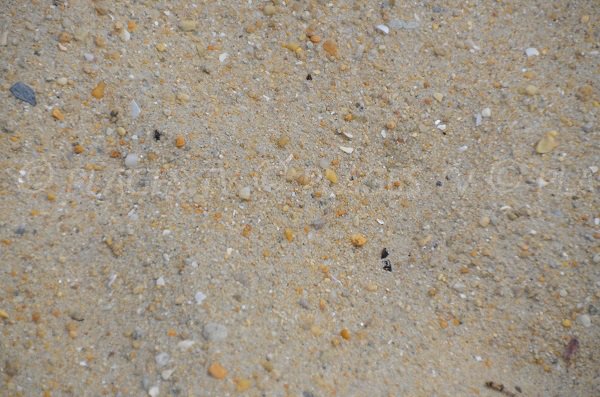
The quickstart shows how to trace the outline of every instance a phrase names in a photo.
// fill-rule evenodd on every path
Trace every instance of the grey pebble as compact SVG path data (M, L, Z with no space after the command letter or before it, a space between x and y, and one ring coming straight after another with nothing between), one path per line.
M155 356L155 360L158 367L162 367L168 364L170 357L168 353L163 352L161 353L160 353Z
M17 82L10 88L10 92L12 93L14 97L20 100L28 103L35 107L36 103L35 93L32 88L25 84L21 82Z
M212 342L215 341L220 341L226 339L228 335L228 330L224 325L217 323L212 323L212 322L204 325L202 333L203 337L207 340Z
M583 327L587 328L591 326L592 325L590 316L586 314L584 314L577 317L577 319L578 323L582 325Z

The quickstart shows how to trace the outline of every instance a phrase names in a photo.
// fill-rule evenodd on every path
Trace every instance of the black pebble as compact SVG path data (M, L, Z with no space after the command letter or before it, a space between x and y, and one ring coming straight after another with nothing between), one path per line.
M312 76L313 75L309 74L306 76L306 80L312 80Z
M437 181L436 184L437 187L441 187L442 186L442 182L441 181Z
M162 134L158 129L155 129L154 132L154 138L156 141L160 141Z
M21 82L17 82L10 88L10 92L12 93L14 97L20 100L28 103L35 107L36 103L35 93L32 88L25 84Z
M382 252L381 253L381 259L384 259L388 257L389 256L389 252L388 252L387 248L383 248Z

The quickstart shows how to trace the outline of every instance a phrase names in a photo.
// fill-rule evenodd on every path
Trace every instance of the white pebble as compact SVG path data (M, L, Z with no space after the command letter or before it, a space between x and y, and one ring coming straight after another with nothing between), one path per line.
M156 280L156 286L161 287L166 285L165 279L162 276L160 277Z
M130 108L131 116L133 119L137 118L140 114L141 113L141 109L139 105L137 104L135 100L132 100L130 103Z
M131 36L129 31L125 29L124 29L120 32L119 37L123 43L130 40Z
M582 326L587 328L591 326L592 325L590 316L586 314L584 314L577 317L577 320Z
M137 154L133 153L130 153L126 156L125 161L125 166L128 168L135 168L138 164L139 157Z
M219 60L221 63L225 61L228 57L228 53L223 53L219 55Z
M160 392L158 386L152 386L148 391L148 395L151 397L158 397Z
M528 56L526 57L539 56L539 52L536 48L532 47L525 49L525 54Z
M487 118L491 117L491 109L489 108L484 108L481 112L482 117Z
M204 293L200 292L197 292L195 295L195 300L197 304L201 304L206 298L207 297Z
M239 190L238 195L242 200L250 200L251 194L251 190L250 186L245 186Z
M84 53L84 57L86 61L90 62L94 61L95 58L93 54L89 53Z
M165 381L169 379L174 372L175 370L175 368L171 369L163 370L161 373L161 378Z
M389 27L383 24L380 24L375 26L375 29L386 35L389 34L390 29L389 28Z
M354 149L350 147L347 147L342 146L338 147L344 152L348 154L349 154L353 153Z
M56 80L59 85L63 86L67 84L68 83L68 79L65 77L61 77Z
M203 328L202 334L205 339L209 341L220 341L226 339L228 335L228 331L225 326L217 323L207 323Z
M187 350L192 347L195 343L195 341L191 340L183 340L178 343L177 346L180 350Z

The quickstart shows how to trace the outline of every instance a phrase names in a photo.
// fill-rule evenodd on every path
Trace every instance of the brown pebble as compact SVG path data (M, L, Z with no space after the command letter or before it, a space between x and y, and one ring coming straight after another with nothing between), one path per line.
M337 58L338 56L338 47L336 43L332 40L328 39L323 44L323 49L326 53L332 57Z
M351 335L349 330L345 328L341 330L340 335L343 339L348 340L352 339L351 338Z
M75 144L73 148L74 153L79 154L83 153L85 150L83 146L79 144Z
M367 241L367 238L362 234L359 233L351 235L350 239L352 244L356 247L361 247L365 245Z
M294 236L293 232L290 228L286 228L284 231L284 236L288 242L292 242L294 238Z
M106 84L104 81L100 81L95 87L92 91L91 94L94 98L98 99L102 99L104 96Z
M175 142L175 146L178 148L182 148L184 147L186 142L184 137L180 135L181 136L177 136Z
M210 365L208 369L208 373L213 377L217 379L222 379L226 377L227 375L227 370L220 364L216 362Z
M71 42L73 37L72 36L70 33L66 32L61 32L58 37L58 41L63 44L66 44Z
M54 108L51 113L53 117L57 120L62 121L64 121L65 118L63 113L58 108Z

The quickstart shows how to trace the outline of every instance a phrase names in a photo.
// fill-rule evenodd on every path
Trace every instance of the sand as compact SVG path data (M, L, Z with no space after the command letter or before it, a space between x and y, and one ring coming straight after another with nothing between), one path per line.
M484 2L348 1L4 1L0 5L0 258L0 395L13 396L528 396L600 396L600 185L599 114L600 8L596 1L488 1ZM30 99L10 91L19 81L35 92L35 107Z

